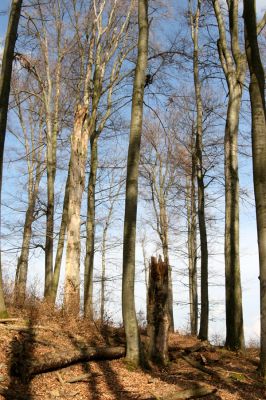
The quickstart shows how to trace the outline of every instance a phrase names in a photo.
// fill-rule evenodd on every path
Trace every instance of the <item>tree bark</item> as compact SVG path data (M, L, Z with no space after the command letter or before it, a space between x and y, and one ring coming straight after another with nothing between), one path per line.
M188 240L188 255L189 277L189 290L190 312L190 325L191 335L197 335L198 331L198 302L197 279L197 235L196 212L195 185L195 165L192 161L192 165L191 176L187 177L186 199L187 207Z
M147 332L149 339L149 359L163 365L166 365L168 361L168 339L170 323L170 319L168 301L168 296L169 292L168 285L168 266L167 262L163 262L159 257L158 263L156 258L152 256L149 268L149 280L148 299Z
M3 164L5 139L6 131L8 107L12 72L13 57L17 35L18 26L19 22L22 3L22 0L12 0L11 8L6 36L4 51L2 60L0 84L0 215L1 213L1 204L2 200L1 196L2 192ZM0 317L4 317L7 315L2 284L2 270L1 253L0 256Z
M205 215L205 192L202 155L203 147L203 121L202 123L203 110L201 92L201 86L199 72L199 47L198 43L199 29L199 22L201 7L201 0L198 0L195 14L193 17L191 11L191 30L194 49L193 54L193 69L196 105L197 114L196 139L196 146L195 150L197 182L198 202L198 216L200 240L201 266L201 305L200 322L199 339L204 340L208 339L209 300L208 291L208 250L207 235Z
M123 259L122 298L122 304L123 320L125 329L127 346L126 359L133 364L139 365L141 361L141 356L140 341L134 301L135 263L136 227L137 209L140 148L142 124L143 110L143 102L148 50L148 0L138 0L138 18L139 30L137 63L135 73L132 102L130 134L128 153L127 169L126 190L124 228Z
M72 312L79 315L80 299L80 215L80 211L85 179L85 168L87 157L87 151L89 131L87 123L87 107L84 105L78 105L75 115L74 127L71 139L71 152L70 165L69 188L69 201L67 223L67 237L66 260L65 288L64 299L64 305L67 312Z
M239 190L238 167L238 140L239 116L243 87L246 71L246 59L245 55L241 53L239 46L238 21L238 0L233 0L228 2L229 12L230 46L230 51L228 48L226 38L226 32L220 5L218 0L213 0L213 4L219 30L218 50L221 63L227 83L228 89L228 103L224 142L225 162L224 160L225 180L225 276L226 300L226 345L230 350L244 349L244 343L243 318L242 303L242 296L240 274L239 245Z
M85 261L84 284L84 312L86 317L93 319L93 281L94 259L95 237L95 190L97 174L98 162L98 136L95 132L90 139L91 156L90 165L90 171L88 187L87 214L86 237L86 254Z
M111 360L124 357L125 353L125 347L87 347L68 352L70 351L65 351L58 354L45 354L41 360L21 360L21 353L13 354L12 364L10 372L12 376L16 376L25 380L35 375L63 368L75 364L92 360Z
M246 54L250 73L250 83L249 87L252 116L252 144L253 166L254 189L255 197L258 241L260 272L260 303L261 325L261 342L260 365L260 373L266 379L266 173L266 118L265 95L265 76L259 49L257 35L256 12L256 5L255 0L244 0L245 43Z
M68 174L65 189L64 200L63 205L63 209L59 234L57 248L56 256L51 288L50 300L52 304L55 304L57 293L60 275L62 260L63 253L65 240L66 230L68 221L69 203L69 195L70 173L70 163L68 169Z

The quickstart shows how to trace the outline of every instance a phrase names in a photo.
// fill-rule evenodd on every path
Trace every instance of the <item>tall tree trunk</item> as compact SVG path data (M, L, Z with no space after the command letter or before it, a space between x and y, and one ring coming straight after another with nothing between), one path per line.
M22 246L20 255L18 261L16 273L15 290L14 296L17 302L23 304L25 299L26 293L26 289L28 270L28 264L30 248L30 243L32 236L32 225L34 221L34 214L37 196L37 194L39 187L39 182L36 182L34 190L34 193L32 193L26 213L23 234Z
M239 244L239 190L238 167L238 137L239 115L241 102L242 90L237 82L229 92L229 98L225 136L225 205L226 209L225 214L225 260L226 306L226 346L231 350L242 349L244 346L243 318L242 305L242 297L240 273Z
M86 317L93 319L93 281L94 259L95 237L95 190L97 174L98 162L98 137L97 132L91 136L90 141L91 153L90 170L88 188L87 213L86 238L86 253L85 262L84 285L84 313Z
M123 320L125 329L127 346L126 357L128 361L139 366L141 360L140 340L136 315L134 299L135 267L136 224L137 214L138 184L141 133L142 129L143 107L143 101L146 71L148 47L148 0L138 0L138 18L139 30L137 63L135 73L132 101L130 135L128 153L125 206L124 229L123 258L122 300L122 304Z
M160 214L161 237L163 251L164 261L168 266L168 286L167 284L168 290L168 300L169 322L169 328L171 332L174 332L174 327L173 304L173 298L172 275L172 270L169 259L169 252L168 229L168 218L166 208L165 201L163 197L163 188L160 188L161 195L159 200Z
M205 215L205 191L203 171L202 151L203 149L203 121L202 123L203 110L201 92L201 88L199 72L199 49L198 45L199 23L201 4L201 0L197 0L197 5L196 12L193 18L192 13L191 14L191 30L194 49L193 54L193 70L197 115L196 140L195 154L196 158L197 186L198 190L198 216L200 240L201 266L201 304L200 323L199 338L202 340L208 340L209 303L208 288L208 250L207 235Z
M6 131L7 118L10 88L14 50L17 37L17 33L22 3L22 0L12 0L11 8L6 36L4 51L2 60L0 84L0 218L1 216L1 205L2 199L1 197L2 191L3 163L4 153L4 147ZM1 251L0 253L0 317L5 317L7 314L4 298L2 283L2 274Z
M261 324L261 340L260 371L262 376L266 379L266 173L266 118L265 95L265 77L259 49L257 37L256 10L255 0L244 0L245 41L246 52L250 73L250 84L249 88L252 114L252 146L254 187L256 208L258 242L260 271L260 302Z
M230 39L230 50L227 44L227 36L220 5L218 0L213 0L213 4L219 30L218 50L221 63L227 83L228 89L228 103L224 142L225 162L225 273L226 299L226 345L230 350L235 350L244 348L243 316L242 305L242 296L240 274L239 245L239 190L238 167L238 140L239 118L243 86L246 72L246 55L241 53L239 45L238 20L238 0L232 0L228 2Z
M197 234L196 211L195 186L195 176L196 172L194 163L192 163L192 171L191 176L187 177L186 199L188 232L188 253L189 275L189 291L190 313L190 327L191 335L197 335L198 331L198 301L197 278Z
M85 180L85 169L87 157L88 136L89 132L87 118L87 106L83 105L84 106L79 105L76 109L74 127L71 140L70 177L69 175L69 201L67 223L67 237L66 260L65 286L64 301L64 305L67 312L79 313L80 301L80 215L81 203Z
M70 162L68 169L68 174L65 189L64 200L63 205L63 209L59 234L54 269L52 281L51 288L50 300L52 304L55 304L58 288L61 268L65 239L67 225L69 209L69 195L70 173Z

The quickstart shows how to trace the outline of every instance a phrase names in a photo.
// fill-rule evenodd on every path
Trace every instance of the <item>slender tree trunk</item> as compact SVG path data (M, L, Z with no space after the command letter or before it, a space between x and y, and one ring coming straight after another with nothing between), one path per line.
M91 154L90 169L88 188L87 213L86 238L86 253L85 262L84 285L84 313L86 317L93 319L93 281L94 259L95 237L95 190L97 174L98 162L98 134L93 134L90 139Z
M85 168L87 157L88 135L89 130L87 123L87 107L79 105L76 110L75 117L74 128L71 140L71 154L70 165L69 188L69 201L67 223L67 236L66 263L64 305L67 312L72 312L79 315L80 299L80 211L85 178Z
M168 266L168 301L169 321L169 325L170 332L174 332L174 327L173 304L173 298L172 275L172 270L169 259L169 252L168 229L168 219L165 202L162 195L159 200L160 214L161 237L163 252L164 261ZM161 189L160 192L164 192Z
M235 350L244 348L243 316L242 307L242 297L240 273L239 244L239 189L238 166L238 137L239 115L241 102L242 90L237 82L229 93L229 98L225 136L225 230L225 272L226 294L226 346L230 349Z
M261 340L260 371L262 376L266 379L266 172L266 118L265 95L265 76L260 54L257 37L256 10L255 0L244 0L245 41L246 52L250 73L250 84L249 88L252 114L252 143L253 165L254 189L255 195L258 241L260 272L260 302L261 324Z
M2 61L0 83L0 217L1 215L1 202L3 169L4 147L6 131L7 118L10 88L14 50L17 37L17 33L22 3L22 0L12 0L11 8L6 36L5 45ZM6 316L7 314L4 298L2 283L2 274L1 251L0 253L0 318Z
M201 306L200 323L199 338L202 340L208 340L209 301L208 290L208 250L207 235L205 215L205 191L203 171L202 150L203 152L203 121L202 123L203 110L201 92L201 88L199 72L199 50L198 45L199 23L201 4L201 0L197 0L197 5L196 12L193 19L192 12L191 15L191 23L192 37L194 49L193 54L193 70L197 115L196 142L195 154L196 158L197 186L198 192L198 215L200 239L201 267Z
M32 194L26 213L24 226L21 253L18 259L17 269L16 272L15 291L14 296L17 302L23 305L24 301L25 301L28 270L28 263L30 247L30 243L32 236L32 224L34 221L34 215L35 207L39 185L37 182L37 188L35 184L35 193Z
M55 304L58 289L62 260L64 248L65 238L68 219L69 207L69 195L70 173L70 163L69 165L64 197L62 217L61 218L61 222L58 240L55 262L53 277L52 281L51 290L50 300L52 304Z
M189 290L190 312L190 329L192 335L197 335L198 329L198 301L197 278L197 234L196 211L195 186L195 166L192 162L192 170L191 177L187 176L187 195L186 193L187 201L187 210L188 232L188 252L189 274Z
M139 28L138 51L137 63L135 73L132 101L131 121L127 168L126 191L124 229L123 258L122 300L122 304L123 320L125 329L127 346L126 357L128 361L139 366L141 359L140 340L136 315L134 299L135 267L136 224L137 214L138 184L140 149L143 111L143 101L146 71L148 47L148 0L138 0L138 20Z
M227 44L227 36L220 5L218 0L213 0L213 3L219 30L218 50L221 63L227 83L229 93L228 94L227 118L226 122L224 143L225 161L225 269L226 303L226 346L232 350L244 349L243 315L242 308L242 297L240 273L239 244L239 190L238 167L238 140L239 118L243 86L246 72L246 55L241 53L239 45L238 20L238 0L232 0L228 2L230 39L230 50Z

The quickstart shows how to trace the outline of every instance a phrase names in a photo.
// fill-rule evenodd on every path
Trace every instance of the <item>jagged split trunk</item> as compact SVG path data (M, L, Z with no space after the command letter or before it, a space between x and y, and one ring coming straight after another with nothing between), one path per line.
M69 202L67 222L67 236L66 259L66 266L64 291L64 305L67 312L72 312L79 315L80 299L80 215L82 196L84 190L85 176L85 169L87 157L87 152L89 132L87 117L87 107L83 105L78 105L75 115L74 127L71 139L71 152L70 165L69 188Z
M224 148L225 152L225 274L226 296L226 346L233 350L244 348L243 318L242 305L242 297L240 273L239 244L239 189L238 166L238 137L239 115L241 102L242 90L238 82L233 79L229 83L229 99L226 124Z
M3 167L4 149L6 130L8 108L10 89L10 85L12 73L13 56L17 37L17 33L22 3L22 0L13 0L11 6L6 36L5 45L2 61L1 69L0 88L0 159L0 216L1 218L2 187ZM1 251L0 253L0 317L5 317L7 314L4 297L2 282L2 272Z
M65 239L67 223L68 219L69 205L69 195L70 173L70 165L69 163L68 173L65 190L63 205L63 209L59 234L57 248L56 256L52 282L51 289L50 300L52 304L55 304L57 293L60 275L63 254L64 248Z
M98 162L98 138L97 134L92 135L90 140L91 154L90 171L88 187L87 213L86 238L86 254L85 261L84 284L84 311L85 315L91 319L93 319L93 280L94 258L95 236L95 190L97 174Z
M260 371L262 376L266 378L266 172L266 118L265 95L265 78L263 66L261 60L257 37L256 13L255 0L244 0L245 41L246 52L250 73L250 84L249 88L252 114L252 143L253 165L254 188L255 196L259 255L260 271L260 301L261 323L261 340Z
M201 268L201 304L200 323L199 338L202 340L207 340L208 338L209 303L208 288L208 250L207 235L205 215L205 191L203 171L203 162L202 158L203 146L203 121L202 123L203 110L201 92L201 87L199 71L199 50L198 45L199 27L199 23L201 4L201 0L197 0L196 14L191 19L192 38L194 47L193 56L193 71L195 92L197 116L195 158L197 179L198 209L198 216L200 240Z
M189 278L189 290L190 312L190 329L192 335L197 335L198 329L198 302L197 279L197 234L196 211L195 184L195 166L193 162L192 164L191 176L187 176L187 189L186 198L187 215L188 233L188 256Z
M164 365L168 362L168 339L170 323L169 313L168 298L169 289L168 286L168 266L167 262L163 262L160 257L158 261L157 261L156 257L151 257L149 276L148 303L147 309L148 311L147 320L148 324L147 327L147 331L149 339L149 347L148 351L150 360L157 362Z
M148 0L138 0L138 20L139 30L137 63L135 73L132 101L130 135L128 153L127 170L125 208L124 227L123 260L122 297L122 304L123 320L126 334L127 350L126 356L127 360L136 365L140 364L141 358L140 340L136 315L134 299L135 269L136 222L137 216L138 183L140 151L143 111L143 102L148 50Z

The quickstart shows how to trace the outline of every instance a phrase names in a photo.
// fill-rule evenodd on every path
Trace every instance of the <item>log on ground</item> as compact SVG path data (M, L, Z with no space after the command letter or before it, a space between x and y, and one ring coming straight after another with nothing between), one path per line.
M60 353L47 354L42 356L42 359L23 360L23 361L17 358L13 354L13 368L11 368L11 374L19 377L23 380L28 379L32 376L43 373L57 370L77 363L86 362L92 360L109 360L121 358L125 356L125 347L88 347L86 348L79 349L72 351L64 351Z

